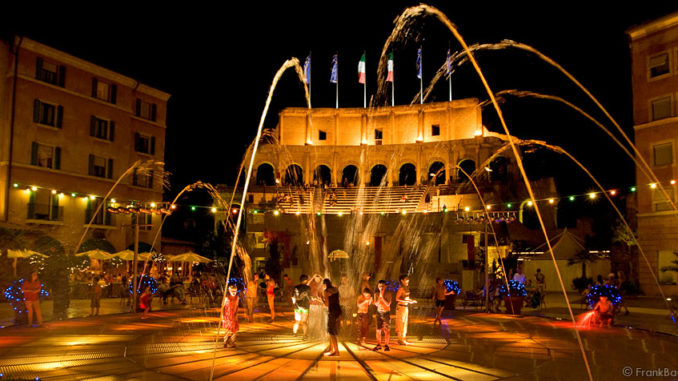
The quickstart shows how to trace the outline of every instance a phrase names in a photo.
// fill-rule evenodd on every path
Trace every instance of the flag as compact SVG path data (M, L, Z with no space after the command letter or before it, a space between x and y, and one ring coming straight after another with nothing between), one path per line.
M446 74L448 77L451 73L451 51L449 48L447 52L446 67Z
M331 66L332 64L331 71L330 82L335 84L338 83L338 54L333 55Z
M305 62L303 70L306 84L310 84L311 82L311 55L309 54L306 59Z
M393 54L394 53L390 52L387 67L387 72L388 70L386 81L389 82L393 82L394 80L394 69Z
M422 79L422 69L421 65L422 55L422 50L420 47L417 52L416 66L417 74L417 78Z
M366 72L365 65L366 57L365 59L365 54L364 52L358 64L358 68L359 80L358 78L359 83L364 84L366 83Z

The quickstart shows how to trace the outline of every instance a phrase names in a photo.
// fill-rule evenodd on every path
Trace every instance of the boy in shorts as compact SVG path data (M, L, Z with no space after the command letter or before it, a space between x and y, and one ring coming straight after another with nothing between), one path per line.
M381 279L378 283L378 290L374 298L375 302L374 303L377 309L377 323L376 330L377 346L372 350L377 351L382 349L382 333L384 337L384 345L383 349L386 351L390 351L389 342L390 344L390 307L392 299L391 294L386 288L386 281Z
M310 309L310 295L311 289L307 284L308 276L303 273L300 277L300 284L294 287L292 294L292 302L294 306L295 324L294 322L293 331L296 336L299 326L301 325L304 338L307 334L308 326L307 326L309 307Z
M436 313L436 317L434 321L434 326L437 322L442 324L441 319L442 313L444 309L446 296L454 294L453 290L448 292L446 287L442 278L438 277L436 280L436 283L433 288L433 299L435 303Z

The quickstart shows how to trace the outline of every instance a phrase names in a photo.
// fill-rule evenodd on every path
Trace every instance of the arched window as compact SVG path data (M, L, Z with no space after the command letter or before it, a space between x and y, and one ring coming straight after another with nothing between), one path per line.
M416 168L412 163L407 163L402 165L400 169L399 176L399 185L412 185L416 184Z
M313 175L314 185L331 185L331 171L329 167L325 165L319 165L314 171Z
M490 164L490 170L491 168L490 177L490 181L506 181L508 177L507 166L509 160L504 157L500 156L493 160Z
M284 177L284 184L289 185L304 186L303 175L303 170L299 165L295 164L291 164L291 165L287 167Z
M463 170L463 171L458 169L457 171L458 175L458 181L461 182L468 181L468 180L467 176L463 173L466 172L470 177L476 169L476 165L474 161L469 159L465 159L461 161L460 161L459 165Z
M350 185L357 186L359 179L358 168L353 165L348 165L343 169L342 174L342 183L341 181L342 186L346 186Z
M386 185L386 180L387 167L381 164L377 164L371 169L370 178L370 186L381 186L382 184Z
M429 169L428 179L431 185L441 185L445 184L446 176L446 172L444 163L437 161L432 163Z
M263 163L257 168L256 181L256 185L264 185L271 186L275 185L275 172L273 166L267 163Z

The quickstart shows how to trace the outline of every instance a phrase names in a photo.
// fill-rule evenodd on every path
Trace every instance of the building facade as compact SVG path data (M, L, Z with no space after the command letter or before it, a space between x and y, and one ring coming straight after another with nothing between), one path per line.
M24 230L31 237L47 235L67 252L76 248L91 221L92 225L83 241L101 243L110 250L124 250L134 243L133 223L141 223L140 241L151 243L159 227L161 216L153 213L161 206L167 102L170 95L125 76L24 37L16 37L12 40L0 43L0 72L4 78L0 83L0 219L5 226ZM131 205L148 213L114 213L117 209L124 210ZM119 178L121 182L109 193Z
M635 144L642 158L651 168L658 178L666 193L650 178L640 168L636 168L638 240L661 284L665 291L675 293L677 277L675 272L661 270L678 258L674 254L678 249L678 216L670 202L675 202L677 172L676 149L678 133L678 11L656 20L632 28L627 31L629 37L632 62L632 78ZM657 284L641 259L639 271L639 280L642 288L647 294L658 294Z
M399 106L370 109L355 108L323 109L287 108L280 113L278 125L257 151L246 207L246 248L252 258L253 268L261 270L271 258L271 244L276 243L283 271L295 279L300 273L323 272L335 277L344 272L355 282L362 272L371 272L376 278L395 279L402 272L411 272L417 278L439 275L459 280L467 290L478 285L476 260L480 248L486 244L485 235L491 235L495 226L504 255L508 250L510 225L519 225L527 195L510 150L505 136L489 132L482 124L481 105L475 98L412 106ZM536 181L535 186L542 196L556 196L553 181ZM555 206L544 202L543 213L548 223L554 226ZM238 209L217 212L217 221L237 215ZM232 188L221 188L224 200L231 200ZM476 187L467 180L473 173ZM489 226L486 211L494 223ZM493 238L488 245L495 246Z

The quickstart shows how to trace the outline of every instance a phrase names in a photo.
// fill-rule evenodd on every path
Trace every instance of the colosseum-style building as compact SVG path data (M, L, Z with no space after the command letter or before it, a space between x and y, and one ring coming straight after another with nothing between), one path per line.
M482 124L481 104L475 98L455 101L372 109L356 108L288 108L282 111L272 139L261 145L257 154L247 203L246 246L252 257L255 270L262 269L270 254L270 243L277 242L284 272L295 278L302 272L349 273L354 280L359 272L374 272L376 276L394 279L401 272L412 272L414 262L425 262L429 269L419 266L419 275L435 273L463 281L466 287L473 287L473 265L475 253L483 244L483 232L486 228L485 212L475 189L467 180L467 175L477 170L476 184L486 203L492 205L491 213L499 221L512 221L519 217L520 204L506 208L506 202L527 199L510 150L488 160L507 143L505 136L489 132ZM336 249L346 253L337 258Z

